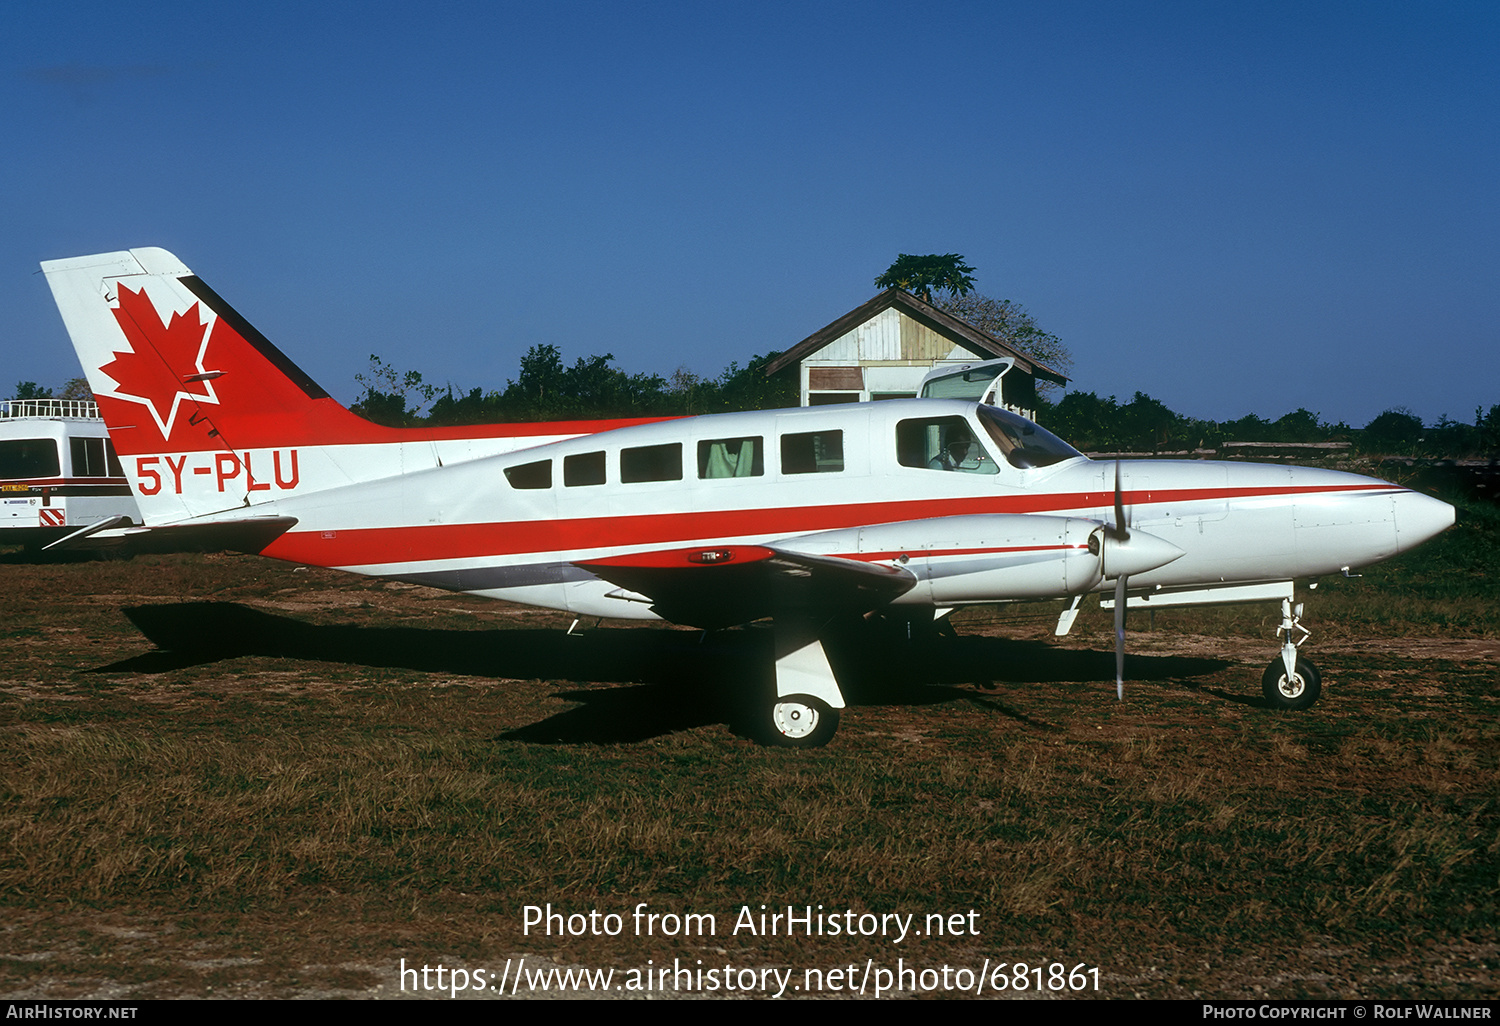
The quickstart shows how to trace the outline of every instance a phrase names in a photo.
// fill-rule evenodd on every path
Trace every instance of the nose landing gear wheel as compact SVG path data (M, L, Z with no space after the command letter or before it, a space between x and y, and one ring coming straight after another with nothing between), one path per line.
M770 738L773 743L786 747L813 748L825 745L836 732L839 720L839 712L829 707L819 699L806 695L792 695L776 699L770 709Z
M1299 656L1293 673L1288 676L1283 658L1278 654L1268 665L1263 676L1263 693L1269 708L1284 710L1305 710L1316 702L1321 692L1321 678L1318 670L1311 662Z

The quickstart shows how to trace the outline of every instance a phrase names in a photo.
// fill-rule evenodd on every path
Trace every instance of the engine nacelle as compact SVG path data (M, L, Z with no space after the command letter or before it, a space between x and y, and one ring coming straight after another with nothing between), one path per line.
M991 514L933 518L822 532L770 544L785 551L885 562L904 567L918 579L918 585L896 600L895 604L954 605L992 601L997 593L1016 598L1055 598L1090 592L1108 576L1136 573L1171 561L1182 553L1176 546L1137 530L1123 543L1105 533L1098 521L1079 518L1026 515Z

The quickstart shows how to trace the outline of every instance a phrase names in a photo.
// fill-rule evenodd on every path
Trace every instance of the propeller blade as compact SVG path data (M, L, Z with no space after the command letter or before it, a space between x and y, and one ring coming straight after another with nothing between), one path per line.
M1117 537L1122 541L1129 538L1129 528L1123 504L1123 497L1122 493L1120 460L1116 459L1115 470L1114 500L1115 518L1114 526Z
M1127 577L1122 575L1116 579L1115 596L1114 620L1116 643L1117 700L1123 701L1123 677L1125 653L1125 630Z
M1127 575L1122 573L1116 578L1114 620L1116 643L1115 650L1116 658L1117 700L1123 701L1123 679L1124 675ZM1123 545L1131 537L1123 499L1120 459L1115 463L1114 505L1115 521L1112 532L1117 541Z

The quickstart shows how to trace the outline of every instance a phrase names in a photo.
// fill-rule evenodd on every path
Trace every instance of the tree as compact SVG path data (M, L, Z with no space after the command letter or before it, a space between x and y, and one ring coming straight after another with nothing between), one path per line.
M1221 422L1220 426L1224 439L1236 441L1271 441L1272 424L1253 412L1235 420Z
M1361 447L1366 451L1404 453L1412 451L1421 440L1423 421L1404 406L1399 406L1383 412L1366 425L1360 434Z
M17 383L13 396L17 399L38 399L53 398L71 400L93 400L93 395L85 378L75 377L67 381L60 390L55 392L45 388L33 381L25 381Z
M520 360L520 373L518 379L511 381L505 391L507 400L542 410L556 406L561 398L564 371L560 351L556 346L548 344L538 344L532 346Z
M1271 427L1275 437L1271 440L1282 442L1316 442L1323 441L1329 433L1319 420L1317 414L1302 408L1280 417Z
M874 283L878 288L899 287L982 330L1020 352L1065 376L1069 376L1073 363L1071 354L1060 338L1041 329L1023 306L1010 300L997 300L974 292L973 268L958 254L915 256L901 253L897 259ZM1038 396L1045 400L1056 385L1040 380L1037 384Z
M611 353L576 360L563 374L563 391L570 415L618 417L648 416L661 411L666 380L658 375L642 374L629 375L610 365L616 357Z
M1182 418L1159 400L1153 398L1137 390L1130 402L1119 407L1123 437L1131 450L1156 452L1181 448L1184 444L1184 435L1181 422Z
M962 297L972 291L974 283L972 276L974 268L966 264L960 254L932 255L922 256L899 254L897 260L873 283L879 288L898 287L930 303L934 289Z
M456 425L498 423L509 419L502 394L494 391L486 393L479 386L456 396L451 385L432 403L425 422L432 425Z
M21 400L52 398L52 391L43 388L34 381L23 381L16 384L13 397Z
M522 359L519 378L510 382L504 394L508 415L518 419L560 419L649 416L667 412L666 380L657 375L642 374L630 375L609 365L615 360L612 353L578 358L571 367L564 366L557 346L542 344L533 346Z
M1114 396L1102 399L1093 393L1075 391L1067 394L1049 410L1048 426L1083 451L1155 451L1180 449L1190 444L1190 437L1200 425L1191 424L1160 401L1137 390L1128 404L1120 404Z
M366 390L351 407L352 411L375 423L390 426L407 426L416 422L422 407L433 400L437 393L437 387L424 384L420 373L413 371L401 373L372 353L369 374L355 374L356 381Z
M68 380L58 394L57 398L69 400L92 400L94 397L86 379L82 377L76 377Z
M705 399L710 397L714 390L713 383L704 381L700 376L685 365L680 365L669 378L665 388L664 400L686 415L694 415L711 412L705 405Z
M1481 414L1481 408L1476 407L1475 425L1478 438L1477 443L1482 453L1500 453L1500 404L1490 405L1487 414Z
M796 407L799 401L798 386L795 374L782 373L773 378L766 376L765 368L780 355L780 350L754 356L743 369L733 360L713 384L716 390L715 409L726 412L749 410L791 408Z
M1121 421L1118 402L1115 397L1101 398L1092 392L1073 391L1068 393L1048 411L1047 422L1049 428L1083 451L1111 451L1125 448L1121 443Z
M965 321L1065 376L1069 375L1073 365L1071 354L1060 338L1041 329L1032 316L1021 304L1008 300L997 300L971 291L963 294L951 294L935 301L933 305ZM1038 392L1044 395L1055 386L1052 382L1038 381Z

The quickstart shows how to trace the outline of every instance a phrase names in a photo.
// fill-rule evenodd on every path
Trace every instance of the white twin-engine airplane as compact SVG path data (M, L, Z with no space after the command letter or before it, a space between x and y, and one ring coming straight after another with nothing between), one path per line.
M84 529L58 544L163 537L170 543L204 544L599 617L665 620L712 630L770 618L775 636L775 691L763 713L767 739L796 747L827 743L846 703L822 644L839 625L871 614L928 626L959 605L1069 598L1056 632L1065 634L1085 594L1113 589L1120 667L1125 606L1281 601L1281 648L1264 675L1265 696L1272 708L1306 709L1321 692L1318 672L1297 650L1307 635L1291 582L1376 563L1431 538L1454 523L1452 506L1380 480L1320 469L1192 461L1094 462L1028 420L994 407L956 400L914 399L649 421L582 422L407 430L376 427L342 408L169 252L150 248L47 262L42 265L138 500L144 524L118 519Z

